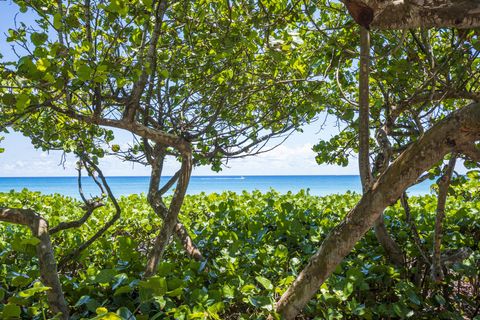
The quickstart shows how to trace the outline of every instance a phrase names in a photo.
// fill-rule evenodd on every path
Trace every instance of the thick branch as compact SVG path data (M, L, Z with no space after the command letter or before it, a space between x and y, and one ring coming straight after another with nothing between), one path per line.
M162 196L171 188L173 184L177 182L182 172L182 169L176 172L163 187L159 189L162 170L165 159L165 149L158 145L157 144L152 151L151 176L149 190L147 198L150 205L156 214L158 216L163 220L165 220L168 214L168 209L162 199ZM203 260L203 256L194 243L184 225L178 219L174 229L175 234L181 242L187 254L197 260Z
M445 210L448 191L450 184L451 179L454 169L456 161L456 155L452 155L447 165L444 173L437 183L439 188L437 200L437 209L435 222L434 239L434 243L432 265L431 274L433 281L440 282L444 279L444 275L441 263L441 245L443 229L443 221L445 217Z
M461 148L457 149L471 160L480 163L480 150L474 143L470 143L460 147Z
M148 75L147 69L156 66L156 51L163 21L163 17L167 6L167 0L158 0L155 10L155 22L146 56L146 62L144 59L143 52L139 59L139 63L143 69L139 79L134 85L132 91L129 101L126 106L124 117L127 122L133 122L135 118L135 115L139 107L141 97L146 85L149 74Z
M350 0L349 2L355 3L357 7L362 7L364 12L373 11L373 19L368 25L374 29L409 29L421 27L430 28L450 27L459 28L471 28L480 27L480 3L476 1L433 0L405 0L401 1L395 0ZM356 16L362 16L361 12ZM358 22L358 18L354 19Z
M370 135L369 128L369 79L370 57L370 38L369 31L363 27L360 27L360 55L359 96L359 168L362 185L362 189L364 193L369 189L373 181L369 155L370 155L369 146ZM400 266L404 264L404 257L399 247L394 240L389 234L384 222L384 218L381 214L375 223L374 228L375 234L377 239L382 246L387 256L395 265Z
M359 168L363 192L366 192L369 188L372 181L369 157L369 85L370 43L370 38L369 31L362 27L360 27L360 64L359 87Z
M329 233L316 254L312 257L307 265L300 273L294 282L277 303L276 310L286 319L293 319L313 296L320 286L330 275L336 267L353 248L356 243L375 222L387 206L395 202L411 184L415 182L421 174L429 169L457 146L476 141L480 139L480 103L474 103L460 109L436 124L399 156L362 197L358 204L351 210L344 220Z
M189 155L191 152L191 146L184 138L158 130L153 129L136 122L130 122L123 120L119 120L103 118L96 118L80 114L71 109L66 109L59 108L53 105L48 106L58 112L65 114L73 118L87 123L122 129L126 130L141 137L154 141L156 143L170 147L176 148L180 153Z
M62 312L61 319L69 319L69 311L63 293L60 281L58 277L56 261L55 262L54 252L52 247L48 230L48 224L46 220L31 210L25 209L0 208L0 221L24 225L29 227L33 235L41 241L37 246L37 254L39 261L40 273L43 284L51 289L47 291L47 297L51 310L55 314Z
M180 211L186 192L190 178L192 167L192 159L191 155L182 157L181 173L166 216L163 222L162 229L157 237L156 237L153 249L147 262L147 265L144 276L149 277L155 274L159 262L171 236L178 219L178 215Z

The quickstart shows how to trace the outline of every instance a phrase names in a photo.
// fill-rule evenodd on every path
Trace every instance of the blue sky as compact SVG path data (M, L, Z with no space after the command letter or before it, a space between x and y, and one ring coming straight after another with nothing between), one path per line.
M338 129L328 120L323 130L319 132L322 121L304 127L304 133L295 133L281 146L265 154L229 161L228 166L219 174L226 175L321 175L358 174L356 159L352 159L351 165L345 168L336 166L317 165L315 161L315 153L310 149L321 138L330 138ZM59 165L62 158L60 152L44 152L34 149L27 138L18 133L5 134L5 140L0 142L0 146L6 149L4 153L0 155L0 177L37 176L71 176L76 175L75 166L75 159L71 156L67 158L63 165ZM149 175L149 169L142 166L124 162L114 157L105 157L100 163L106 175L114 176ZM17 6L8 1L0 1L0 51L6 58L12 57L9 46L5 42L5 34L9 27L13 26L14 17L18 12ZM125 132L115 131L119 145L126 144L131 140L131 136ZM164 174L169 175L174 173L177 169L178 164L174 161L169 161L166 165ZM194 170L194 175L207 175L216 174L207 167L199 167ZM17 21L23 21L27 23L32 20L32 14L18 14Z
M319 123L315 123L306 127L303 133L294 133L284 144L269 152L257 156L253 156L242 159L231 160L220 174L225 175L331 175L358 174L356 159L352 159L352 163L347 167L320 165L315 163L315 154L311 149L320 136L329 136L337 129L330 127L318 134ZM39 176L76 176L75 165L75 157L67 156L66 161L60 166L62 158L60 152L44 152L34 149L27 138L18 133L12 133L5 136L5 140L1 142L0 146L6 149L4 153L0 155L0 177ZM108 156L101 160L101 168L107 176L115 176L150 175L147 167L122 161L112 156ZM167 161L164 174L171 175L178 169L178 164L174 161ZM129 135L122 132L116 131L119 145L127 144L131 139ZM216 174L207 167L199 167L194 170L193 175L211 175Z

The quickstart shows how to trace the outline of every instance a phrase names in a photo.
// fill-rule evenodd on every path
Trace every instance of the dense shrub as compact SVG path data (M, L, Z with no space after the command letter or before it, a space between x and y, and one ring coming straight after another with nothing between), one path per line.
M121 199L122 219L108 233L60 271L63 287L72 312L72 319L90 318L115 319L263 319L272 311L274 302L294 279L331 228L336 225L355 204L359 197L351 193L321 197L312 196L305 192L282 194L272 191L263 194L256 191L249 193L201 194L187 197L182 212L182 219L207 260L199 262L188 259L175 239L169 248L156 276L147 280L141 279L148 251L160 226L160 221L150 209L144 196L132 195ZM475 194L479 184L470 183L468 192L458 190L449 198L444 243L444 250L468 246L475 252L468 259L449 268L445 281L439 285L429 281L429 267L422 263L405 220L402 207L398 204L385 211L388 226L405 252L408 268L396 269L386 261L373 233L368 233L336 270L308 305L302 316L306 318L329 319L381 319L405 318L428 319L459 319L479 317L480 209L480 199ZM19 316L26 319L44 319L47 311L44 288L38 281L39 276L34 247L37 242L24 227L1 223L0 229L0 309L4 318ZM0 194L0 206L32 208L47 218L51 226L81 216L80 203L73 199L55 195L48 196L25 191ZM87 239L114 213L109 205L94 212L94 216L79 229L62 232L52 237L58 259ZM424 245L431 249L436 201L435 195L410 198L412 213Z

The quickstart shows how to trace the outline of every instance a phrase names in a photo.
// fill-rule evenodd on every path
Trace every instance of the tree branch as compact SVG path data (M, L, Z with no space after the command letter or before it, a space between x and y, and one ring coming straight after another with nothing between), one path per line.
M46 220L32 210L27 209L5 208L0 208L0 221L24 225L29 227L33 235L41 241L36 247L39 264L41 278L44 285L51 288L47 293L47 299L51 309L54 314L61 313L61 319L69 320L69 310L66 302L64 296L60 281L58 277L57 266L54 255L54 252L52 247L48 230L48 224Z
M435 223L434 238L433 256L432 263L431 275L433 280L437 282L442 282L444 275L441 263L441 245L443 230L443 221L445 217L445 210L448 190L456 162L457 154L452 154L450 159L447 165L444 170L444 174L439 179L437 182L439 189L437 199L437 206Z
M439 28L443 27L464 28L474 28L480 26L480 4L476 1L431 0L405 0L401 1L389 0L350 0L361 6L366 7L373 11L373 21L368 25L374 29L410 29L422 27L427 28Z
M422 173L428 170L436 163L443 159L446 154L452 152L456 146L479 140L480 136L480 103L473 103L454 112L436 124L416 141L393 162L374 184L362 197L355 207L348 213L345 219L328 234L315 255L311 257L307 265L299 274L294 282L282 296L276 306L276 310L286 320L294 319L337 266L352 249L356 243L374 223L382 213L385 208L395 202L411 184L415 182Z
M90 166L92 167L95 172L97 172L104 187L107 192L108 197L112 202L115 209L115 213L113 217L99 230L89 239L75 249L60 260L59 264L59 268L61 268L70 260L77 256L85 249L104 234L120 217L121 209L106 180L102 172L98 166L85 155L81 155L82 160Z

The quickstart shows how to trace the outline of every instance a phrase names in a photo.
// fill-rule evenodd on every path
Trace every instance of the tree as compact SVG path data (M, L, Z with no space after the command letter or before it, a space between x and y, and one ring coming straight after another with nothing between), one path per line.
M365 193L357 205L350 212L344 221L330 232L315 255L311 257L308 265L304 268L290 288L286 291L277 304L277 311L288 319L294 318L341 261L351 250L355 244L373 224L387 206L397 201L407 187L413 184L421 174L443 159L446 154L462 147L467 146L480 139L480 132L478 124L480 123L480 107L479 103L473 103L453 113L428 131L395 160L372 187Z
M477 2L469 1L461 2L445 0L406 0L401 2L392 0L387 1L373 0L347 0L343 2L347 5L352 16L360 25L369 26L376 29L408 29L422 27L433 28L442 27L465 28L474 28L480 26L480 19L478 15L480 11L480 7Z
M359 152L364 162L365 193L343 222L332 231L289 290L285 292L277 305L277 311L287 318L292 318L297 314L358 240L380 218L385 208L403 197L405 189L428 175L428 170L439 167L447 154L458 153L478 162L479 105L467 101L478 99L478 35L475 30L460 32L443 29L372 33L370 99L374 103L362 110L362 122L355 118L359 110L355 64L359 33L338 3L280 1L267 3L202 1L198 2L174 2L156 1L96 3L87 0L45 5L42 1L18 1L22 10L33 9L40 18L36 26L20 25L10 32L9 41L17 43L18 61L2 64L1 122L27 134L38 147L63 149L81 156L92 169L106 152L117 154L127 160L146 164L153 168L148 198L152 207L164 222L146 268L145 276L153 275L173 230L184 236L178 217L193 166L207 164L217 170L229 159L262 152L268 140L285 135L312 118L323 108L342 123L341 132L329 140L321 141L316 148L318 161L347 164L349 153ZM370 29L378 26L381 10L371 3L346 2L357 22ZM112 143L113 136L109 128L119 128L133 133L138 142L125 150ZM175 158L181 165L179 171L165 184L161 176L165 158ZM176 189L168 205L164 196L174 184ZM370 131L375 131L375 139L369 139ZM442 223L440 202L438 225Z
M361 176L369 178L368 156L374 157L373 182L356 206L351 210L346 219L331 232L288 290L283 295L277 303L277 310L285 319L293 319L301 310L357 241L375 222L387 206L396 202L408 187L429 176L427 171L438 166L449 153L464 153L470 160L478 161L478 148L474 145L479 139L480 104L474 103L464 106L471 99L478 101L477 69L476 63L478 41L473 30L458 32L454 30L430 30L422 29L394 33L384 32L372 41L380 47L374 48L372 80L376 88L369 94L375 101L370 112L366 109L369 120L368 131L374 128L377 142L363 143L361 155L367 164L362 169L368 171ZM348 163L347 155L335 157L346 150L359 150L355 140L363 125L352 121L353 117L340 110L335 114L341 119L350 120L351 125L346 127L339 135L326 142L322 142L315 147L319 154L317 158L320 162ZM347 2L347 7L357 22L367 27L381 27L381 18L388 22L387 11L380 13L375 8L375 21L363 24L363 16L355 16L355 9ZM445 199L445 188L442 187L437 212L437 228L441 229L442 209ZM342 97L355 108L357 107L343 90L345 84L351 86L355 81L337 81ZM438 268L440 262L437 237L434 259ZM453 163L449 163L444 176L447 186ZM450 26L446 21L436 20L436 27ZM404 28L417 26L410 21L403 24ZM381 59L391 54L396 60ZM372 154L368 153L369 145L374 148ZM430 26L431 20L426 19L426 26ZM406 41L409 32L412 42ZM475 17L470 20L475 27ZM344 70L347 75L352 71ZM469 157L466 150L471 150Z
M301 14L300 8L290 3L254 4L247 1L238 3L209 1L201 2L149 1L98 3L87 0L51 3L46 4L42 1L17 1L21 11L32 10L38 17L37 24L30 26L22 24L10 32L9 41L17 45L18 61L2 64L2 124L11 126L29 136L38 148L56 148L90 157L93 165L107 152L114 153L127 160L139 162L152 168L148 199L153 209L163 220L163 226L156 239L145 272L146 277L153 274L174 229L193 257L202 258L177 218L187 189L192 168L197 165L211 165L214 170L219 170L222 164L230 159L263 152L268 142L276 137L284 138L302 124L314 118L320 107L314 102L320 83L310 62L313 57L310 50L316 43L304 41L306 20ZM138 142L126 150L111 144L114 134L107 128L118 128L133 133ZM168 182L161 179L165 158L175 158L180 164L180 169ZM164 201L164 196L174 184L175 190L168 206Z
M61 319L69 319L69 311L64 296L59 278L58 278L56 261L54 256L48 228L48 223L40 216L31 210L27 209L12 209L0 207L0 221L24 225L30 228L32 233L39 241L36 247L42 281L49 290L47 292L47 299L53 313L56 314L61 313Z

